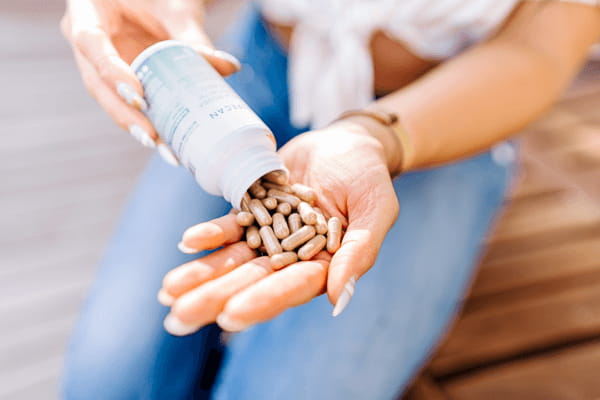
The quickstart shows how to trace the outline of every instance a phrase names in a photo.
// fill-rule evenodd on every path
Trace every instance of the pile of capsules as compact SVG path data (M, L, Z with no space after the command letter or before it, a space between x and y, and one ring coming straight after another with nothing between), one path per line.
M333 254L339 249L343 233L341 220L337 217L332 217L327 220L320 208L315 207L316 195L313 189L301 184L287 184L287 175L277 170L266 175L252 184L244 196L241 206L242 211L237 213L236 220L239 225L245 228L245 237L249 247L270 256L272 268L276 270L301 260L309 260L324 249Z

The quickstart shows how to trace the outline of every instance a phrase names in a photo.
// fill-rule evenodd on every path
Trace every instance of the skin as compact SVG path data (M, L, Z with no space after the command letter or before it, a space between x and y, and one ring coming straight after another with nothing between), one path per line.
M291 181L305 184L316 189L319 207L327 214L340 217L347 230L340 248L331 259L323 252L314 260L294 264L274 273L266 257L256 258L245 244L239 242L243 231L235 224L234 216L227 216L191 227L184 234L182 240L186 247L202 250L223 247L211 255L179 267L166 275L161 293L170 299L171 315L192 331L216 320L228 330L239 330L274 317L285 310L326 292L332 304L336 303L346 283L351 277L359 278L371 268L386 234L397 218L399 207L391 181L401 164L408 171L443 164L475 154L508 137L534 120L555 101L585 60L588 48L600 37L600 9L580 4L555 2L522 2L515 10L495 36L440 65L413 55L403 45L375 32L371 44L375 68L375 90L389 94L377 101L377 106L399 114L410 140L401 144L390 129L364 117L352 117L325 128L300 135L281 149L280 154L291 173ZM102 17L84 18L82 12L71 4L63 22L63 29L71 40L87 86L118 122L135 117L132 108L114 97L112 73L96 73L109 70L141 90L114 52L127 60L151 38L161 37L169 30L156 28L168 20L180 22L201 44L205 38L200 25L202 13L194 8L192 22L185 12L168 14L173 2L163 2L161 17L147 21L151 8L132 2L108 2L117 9L89 0L78 0L82 4L94 5ZM274 27L284 42L290 27ZM136 45L118 45L119 39L126 44L125 33L135 38ZM81 39L81 32L88 32L92 26L93 40ZM179 6L185 8L197 2L181 2ZM113 69L100 65L109 61L114 62ZM226 73L225 66L215 62L221 72ZM113 47L106 45L112 39Z

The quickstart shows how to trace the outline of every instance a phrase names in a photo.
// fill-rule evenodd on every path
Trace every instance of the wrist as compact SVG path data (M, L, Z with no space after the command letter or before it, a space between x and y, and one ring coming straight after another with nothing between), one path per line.
M369 110L362 115L360 111L356 113L343 114L338 120L334 121L334 125L359 133L367 135L375 139L379 142L386 163L391 176L394 177L404 171L405 159L405 148L395 129L391 128L390 123L383 123L380 119L372 117Z

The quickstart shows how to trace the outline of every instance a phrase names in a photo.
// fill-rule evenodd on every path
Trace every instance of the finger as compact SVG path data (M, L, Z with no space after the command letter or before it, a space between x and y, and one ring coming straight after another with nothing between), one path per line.
M201 286L194 289L178 298L175 302L169 315L165 318L164 325L167 331L177 336L187 335L194 332L204 325L214 322L218 314L222 311L227 300L236 293L273 272L268 257L259 257L214 280L208 282Z
M169 295L176 298L196 287L208 281L219 277L256 257L255 252L244 242L238 242L201 258L182 265L168 272L163 280L163 290Z
M243 228L237 223L235 214L229 214L222 217L190 227L183 234L182 239L178 246L182 252L190 254L205 250L213 249L228 244L237 242L241 240L243 233Z
M338 315L346 307L354 293L354 286L356 282L374 263L385 236L397 218L399 207L391 181L389 185L382 185L366 194L362 193L361 198L349 203L357 205L348 209L348 218L350 222L340 247L332 258L328 276L327 289L329 299L335 306L333 312L334 316Z
M100 13L92 2L88 0L69 1L70 29L65 29L65 34L69 39L73 46L93 67L102 81L116 94L122 97L125 102L141 111L145 111L147 105L143 98L143 89L130 66L122 59L104 28L100 17Z
M301 262L290 265L284 269L270 275L240 292L227 301L223 311L216 319L221 328L227 331L240 331L254 324L270 320L288 309L305 303L324 292L327 279L328 260L320 259Z
M192 47L206 58L213 67L224 77L239 71L241 68L241 64L237 58L230 54L221 50L215 50L213 44L206 34L202 26L202 16L198 15L194 16L187 13L183 15L171 15L163 19L164 27L172 38L184 42Z
M153 127L144 114L129 106L107 86L105 82L101 80L96 71L86 58L76 49L74 49L75 58L81 73L82 79L85 86L88 91L119 126L125 129L137 140L146 147L155 147L158 136Z

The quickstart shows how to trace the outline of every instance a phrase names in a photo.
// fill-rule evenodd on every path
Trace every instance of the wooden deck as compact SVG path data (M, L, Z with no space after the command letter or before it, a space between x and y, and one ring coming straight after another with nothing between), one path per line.
M600 63L590 63L562 101L540 121L525 131L522 143L522 167L520 177L507 203L505 212L489 239L489 245L463 310L447 337L406 398L412 400L461 400L522 399L583 400L600 398Z
M0 399L57 399L57 385L67 338L81 301L93 277L94 268L127 193L149 154L116 128L84 91L69 50L59 34L57 24L63 5L62 0L43 1L26 0L4 4L0 18L0 81L4 94L0 99L0 118L3 134L0 155L0 319L4 328L0 332ZM600 362L600 186L600 136L600 74L593 65L562 103L526 133L524 175L493 237L463 314L443 345L409 394L410 399L590 399L600 396L600 381L597 376ZM226 16L221 14L212 30L218 30Z

